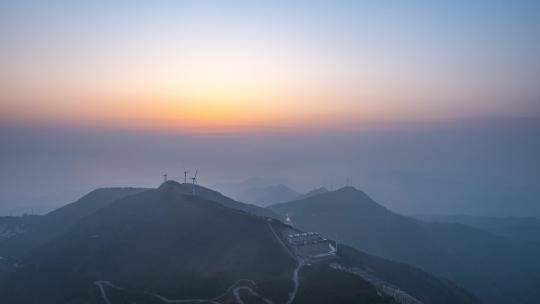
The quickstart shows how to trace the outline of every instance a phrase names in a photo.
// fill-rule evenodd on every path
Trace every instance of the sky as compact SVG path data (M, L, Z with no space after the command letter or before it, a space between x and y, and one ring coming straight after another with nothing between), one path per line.
M11 1L1 2L0 17L0 118L3 123L25 125L79 125L170 130L224 132L252 131L262 128L345 129L375 122L433 120L481 116L539 116L540 78L540 5L537 1L177 1Z
M353 176L354 184L391 209L404 213L460 213L482 215L540 215L540 141L540 1L314 1L0 1L0 215L46 210L68 203L98 187L121 186L157 187L164 173L181 180L184 168L199 170L201 184L221 189L249 178L262 177L267 184L284 183L303 193L321 185L332 189L343 185L347 176Z

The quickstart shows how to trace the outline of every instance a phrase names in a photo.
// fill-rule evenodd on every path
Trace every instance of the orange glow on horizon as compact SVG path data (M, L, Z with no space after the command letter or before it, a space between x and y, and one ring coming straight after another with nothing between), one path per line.
M2 121L29 121L46 124L85 125L117 128L173 131L222 133L226 132L249 132L263 130L338 128L348 124L377 120L379 112L356 108L352 110L339 102L332 103L306 97L302 98L293 96L262 94L266 96L255 96L255 94L222 94L216 92L212 94L199 94L195 96L177 95L131 96L113 98L96 94L87 94L83 97L73 94L56 95L49 94L53 99L37 104L30 112L14 103L10 105L10 116L2 117Z

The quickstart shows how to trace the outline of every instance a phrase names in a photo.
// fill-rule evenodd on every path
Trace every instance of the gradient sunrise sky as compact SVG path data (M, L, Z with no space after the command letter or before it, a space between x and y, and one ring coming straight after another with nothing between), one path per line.
M115 1L2 1L0 5L0 120L7 124L40 124L93 125L128 128L161 128L175 130L245 130L261 126L318 127L337 127L365 122L403 120L430 120L477 116L538 116L540 99L540 1L474 1Z

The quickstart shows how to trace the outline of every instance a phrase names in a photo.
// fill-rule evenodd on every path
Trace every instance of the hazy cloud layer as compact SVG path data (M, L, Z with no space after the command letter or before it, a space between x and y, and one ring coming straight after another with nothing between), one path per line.
M206 134L190 135L74 128L24 128L4 126L0 132L0 211L7 214L15 208L28 211L41 205L60 205L70 202L96 187L115 186L158 186L164 172L174 179L183 179L183 168L198 169L200 182L209 186L242 180L257 176L272 182L282 182L300 191L306 191L319 186L335 188L344 184L347 176L352 176L354 185L366 191L383 204L399 212L414 213L458 213L512 215L540 215L540 141L537 135L540 130L540 121L536 119L496 119L475 121L470 120L445 124L416 124L405 127L360 132L294 133L228 134L212 135Z

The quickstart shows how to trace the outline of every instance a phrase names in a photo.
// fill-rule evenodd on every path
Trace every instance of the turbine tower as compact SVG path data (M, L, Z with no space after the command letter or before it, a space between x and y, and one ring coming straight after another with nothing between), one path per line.
M184 170L184 183L187 184L187 174L190 172L185 169Z
M198 170L196 170L195 175L191 178L192 180L192 195L196 195L196 189L195 184L196 186L196 180L198 172Z

